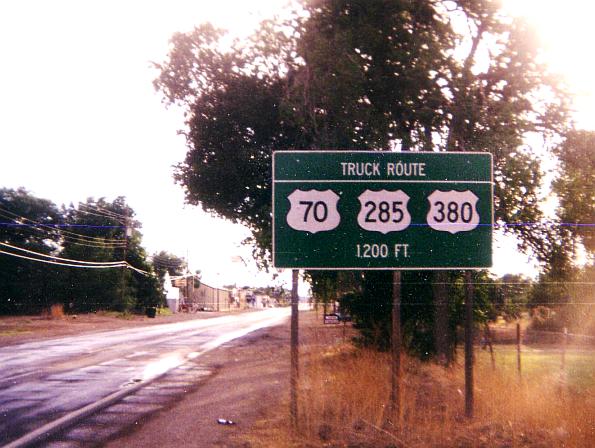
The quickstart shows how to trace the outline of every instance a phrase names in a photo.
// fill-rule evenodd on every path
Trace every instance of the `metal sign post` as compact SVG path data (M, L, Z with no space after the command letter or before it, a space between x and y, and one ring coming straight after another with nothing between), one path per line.
M298 285L299 271L295 269L292 272L292 285L291 308L291 325L290 348L290 416L292 428L296 430L298 422L298 393L297 393L299 374L299 353L298 344L299 340L298 325L298 306L299 302L298 289Z
M466 152L314 151L278 151L273 153L273 265L278 268L321 270L421 270L484 269L492 266L493 190L491 154ZM400 395L400 272L395 272L393 278L393 360L391 401L398 416L401 412ZM466 411L472 415L473 400L472 343L472 287L469 275L467 295L466 344ZM292 420L297 421L297 391L293 390L297 380L297 304L292 297L292 381L291 404Z
M392 423L396 426L400 426L402 412L401 401L401 321L400 316L401 294L401 271L393 271L393 292L392 323L391 348L392 353L391 378L391 392L390 403Z

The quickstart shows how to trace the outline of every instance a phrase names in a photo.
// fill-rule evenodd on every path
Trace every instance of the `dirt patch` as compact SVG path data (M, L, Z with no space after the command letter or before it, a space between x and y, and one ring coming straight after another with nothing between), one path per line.
M209 312L166 314L159 314L154 318L149 318L143 315L127 314L108 312L98 312L88 314L66 315L62 317L36 316L0 317L0 347L38 340L88 333L171 323L189 320L210 318L225 315L225 313Z
M290 338L289 323L279 326L261 330L207 354L200 359L208 367L217 369L217 373L170 409L154 415L135 431L106 445L112 448L123 446L132 447L220 447L241 448L258 447L258 427L273 428L267 424L276 418L286 419L289 413L288 402L289 388ZM312 312L300 312L300 345L305 351L308 346L342 341L350 335L350 327L321 325L321 317ZM222 425L217 422L219 418L233 421L233 425ZM273 446L287 446L284 440L275 440Z

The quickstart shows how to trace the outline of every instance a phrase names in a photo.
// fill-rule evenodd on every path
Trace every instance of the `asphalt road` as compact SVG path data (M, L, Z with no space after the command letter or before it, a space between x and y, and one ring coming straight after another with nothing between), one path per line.
M8 444L75 412L124 390L150 384L151 380L192 360L213 349L258 329L281 323L290 315L290 308L276 308L255 312L146 327L97 333L29 343L0 348L0 446Z

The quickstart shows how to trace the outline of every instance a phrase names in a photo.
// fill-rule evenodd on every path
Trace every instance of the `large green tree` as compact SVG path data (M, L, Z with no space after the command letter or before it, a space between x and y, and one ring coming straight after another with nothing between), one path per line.
M8 245L47 255L53 255L59 250L60 238L60 228L56 226L60 221L60 213L55 204L48 200L35 197L23 188L15 189L1 188L0 193L0 244L0 251L7 252L25 257L33 257L33 254L14 249ZM0 252L0 314L31 314L36 313L54 303L56 283L64 273L64 268L56 267Z
M270 185L271 151L275 149L362 149L461 150L490 151L495 159L496 221L509 223L534 222L540 220L539 195L541 172L537 155L522 143L528 133L554 134L564 129L566 100L537 58L538 50L530 30L523 21L506 18L497 9L497 1L324 0L304 3L305 13L297 14L285 23L267 23L251 41L224 51L219 44L224 32L207 25L174 35L168 60L156 66L162 71L155 84L168 102L180 104L185 110L189 150L185 161L178 165L176 179L186 191L186 200L220 216L248 226L263 256L270 249ZM531 249L544 260L551 251L543 234L536 226L509 226L505 230L518 233L523 250Z
M55 303L65 304L68 310L83 311L102 309L128 310L145 306L153 306L163 301L162 287L156 275L152 275L152 266L148 263L146 252L141 246L141 234L137 229L141 224L133 219L134 213L121 196L110 203L104 199L90 199L75 206L59 209L49 200L37 198L23 189L16 190L3 188L0 192L0 252L0 301L0 314L35 314ZM138 270L104 265L107 262L119 262L124 260Z
M524 138L533 132L548 137L564 132L566 120L566 97L538 60L538 47L526 23L502 15L495 0L311 0L303 3L303 9L284 21L267 22L248 43L236 43L226 52L219 43L224 32L205 24L186 34L176 33L167 60L157 66L161 73L154 86L163 93L166 102L182 105L186 114L187 158L177 166L176 179L184 188L187 201L217 215L249 226L261 260L267 261L271 244L271 156L272 150L299 149L401 150L426 151L488 151L494 155L495 217L497 222L518 224L503 228L518 235L522 251L532 251L543 262L553 253L551 233L541 227L522 225L542 219L539 201L542 173L536 151L524 145ZM454 274L436 274L432 294L438 298L449 292L443 286ZM447 300L439 300L435 316L445 316L450 306Z
M382 271L370 271L364 277L360 291L347 294L341 298L341 305L353 316L354 326L359 329L360 333L356 340L364 345L372 345L384 350L389 348L391 331L392 287L392 280L390 275ZM428 358L435 353L435 331L434 300L432 288L433 272L403 271L401 278L401 309L402 327L405 344L409 351L423 358ZM456 328L463 323L465 314L464 302L466 285L463 273L459 271L447 271L446 276L446 289L449 299L446 310L447 340L444 349L445 362L453 359L456 346ZM472 273L472 280L476 284L474 290L474 321L480 324L488 321L493 317L494 307L491 299L493 286L493 282L485 270Z
M128 205L122 196L110 202L102 198L96 200L92 198L64 210L65 221L75 229L78 236L68 235L62 244L63 248L61 255L66 258L93 262L125 261L136 268L152 274L152 267L147 260L147 255L141 244L140 223L134 219L134 210ZM90 269L70 268L62 291L64 303L71 304L75 310L88 311L102 309L129 310L142 306L153 306L162 302L162 293L160 284L156 277L138 272L127 268L122 267L110 269Z

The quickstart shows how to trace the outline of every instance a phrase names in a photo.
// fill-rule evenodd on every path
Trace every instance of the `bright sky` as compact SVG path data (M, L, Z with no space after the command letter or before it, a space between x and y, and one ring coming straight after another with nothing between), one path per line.
M180 111L164 108L151 84L156 75L149 61L163 61L168 51L168 40L174 32L191 30L192 26L208 20L241 36L248 34L260 20L281 11L287 0L147 0L143 1L101 0L21 0L0 3L0 186L14 188L22 186L38 196L50 199L58 204L76 202L91 196L111 199L124 194L143 224L144 244L150 253L163 249L189 259L191 269L202 269L204 281L215 285L230 283L265 285L271 277L257 272L248 248L239 245L248 234L245 229L206 215L194 207L184 206L182 189L172 181L173 165L183 160L186 150L185 141L175 133L184 126ZM591 1L567 0L560 10L560 2L552 0L507 0L508 6L518 14L530 14L549 48L546 57L553 67L566 75L574 91L582 96L576 103L582 127L594 128L595 92L590 75L594 67L586 47L595 40L591 22L595 8ZM503 248L495 253L495 273L526 270L527 257L511 249L508 242L498 237L495 243ZM248 263L248 268L231 258L240 254ZM281 278L288 283L290 273L285 271Z

